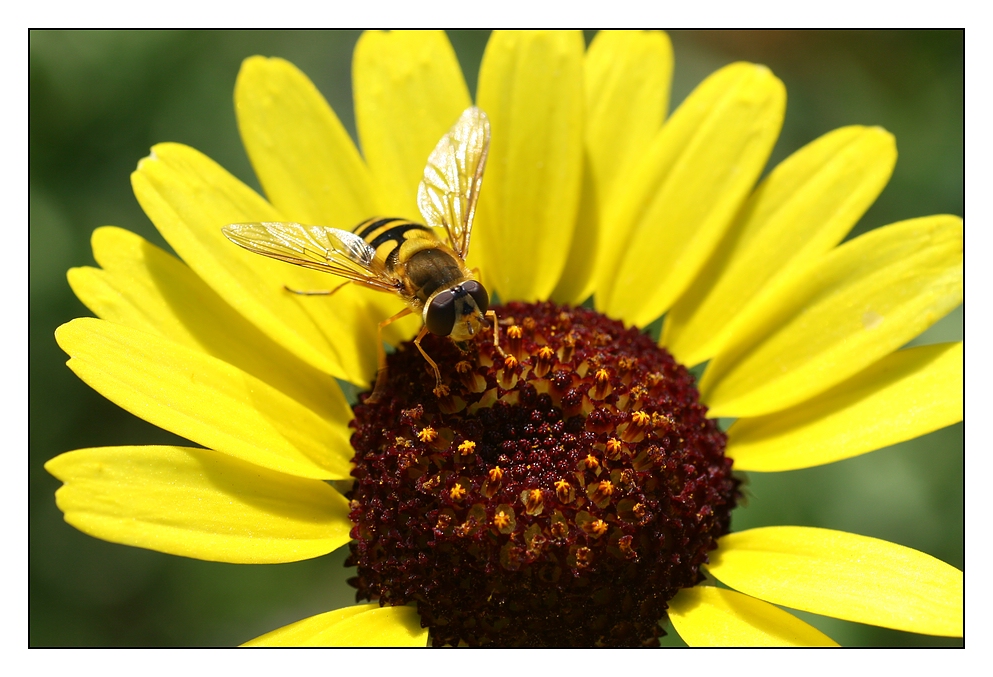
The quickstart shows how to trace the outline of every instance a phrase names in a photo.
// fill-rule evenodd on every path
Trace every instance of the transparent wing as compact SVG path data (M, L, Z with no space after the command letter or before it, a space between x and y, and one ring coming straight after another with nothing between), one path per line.
M397 281L375 257L375 250L360 237L352 232L328 227L308 226L290 222L256 222L233 224L223 227L222 231L229 240L250 251L272 258L307 268L330 273L383 290L394 291L398 289Z
M431 226L444 228L448 235L449 243L457 254L464 260L468 254L472 225L490 141L490 125L484 112L475 106L466 109L448 133L442 137L429 157L418 192L418 207L427 224Z

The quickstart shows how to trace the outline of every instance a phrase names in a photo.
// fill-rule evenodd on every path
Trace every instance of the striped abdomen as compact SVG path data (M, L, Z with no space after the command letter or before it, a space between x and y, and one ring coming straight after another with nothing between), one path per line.
M375 218L364 221L354 228L353 232L363 238L376 252L376 258L384 263L385 267L405 284L405 296L412 299L416 298L422 305L436 291L453 285L465 280L467 276L461 261L450 247L437 237L435 229L400 218Z
M376 257L386 265L387 269L392 271L407 251L425 246L434 246L439 240L431 228L404 219L394 218L375 218L366 220L355 227L353 232L363 238L376 252Z

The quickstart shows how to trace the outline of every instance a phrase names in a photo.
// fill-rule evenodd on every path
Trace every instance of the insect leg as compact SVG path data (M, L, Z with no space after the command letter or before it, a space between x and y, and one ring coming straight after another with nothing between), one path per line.
M502 357L506 358L506 355L499 345L499 322L496 313L492 310L488 310L484 315L491 321L493 328L493 337L494 347L501 356Z
M436 385L435 390L437 395L438 390L442 385L439 367L435 361L430 357L422 347L420 343L423 338L428 332L427 326L425 324L414 340L414 343L422 355L432 368L436 377Z
M328 296L332 295L352 281L348 280L331 290L297 290L284 285L284 289L292 293L300 295L321 295Z
M380 399L384 391L386 384L387 374L386 353L383 345L382 332L384 328L393 322L413 312L409 307L404 309L387 319L378 324L377 342L378 360L378 368L376 382L373 392L365 401L367 403L375 403Z

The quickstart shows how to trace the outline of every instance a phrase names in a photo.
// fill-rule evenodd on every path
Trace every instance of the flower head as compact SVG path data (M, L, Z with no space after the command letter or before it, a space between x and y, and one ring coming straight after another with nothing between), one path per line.
M383 336L399 348L389 359L386 397L349 406L335 379L366 385L376 370L375 324L403 309L401 299L350 285L328 300L298 297L285 290L328 288L321 275L242 252L225 240L220 227L241 222L295 221L349 230L372 215L417 215L416 190L432 147L471 102L451 47L442 33L365 33L355 50L355 101L362 156L308 79L285 60L252 57L243 64L234 93L240 131L266 197L259 196L195 150L175 144L159 144L131 177L138 201L182 261L117 228L96 231L93 251L102 268L70 271L74 291L101 319L73 320L56 334L75 372L97 391L142 417L203 447L123 447L70 451L45 466L65 483L57 499L69 522L96 537L203 559L242 563L295 561L350 545L358 596L373 603L308 618L255 640L260 644L389 643L652 644L666 621L690 644L831 644L829 637L772 604L915 632L961 636L962 573L925 553L845 532L786 526L727 533L739 486L730 469L782 471L845 459L961 420L961 343L899 349L962 300L962 224L956 216L933 216L893 224L838 245L883 188L895 163L894 139L880 128L846 127L822 136L784 160L757 186L786 110L784 85L765 67L735 63L708 77L663 124L673 56L664 33L605 32L586 48L579 32L499 32L486 47L475 103L491 118L492 142L468 262L503 302L488 335L466 346L429 338L424 343L445 383L437 387L421 353L405 342L417 334L417 318L391 323ZM659 347L638 330L665 314ZM707 363L698 391L686 367ZM714 417L737 419L724 435Z
M739 485L723 452L726 438L699 402L691 375L647 336L585 308L513 302L497 309L515 340L512 353L503 358L487 336L464 352L445 340L425 342L439 363L447 365L445 397L435 397L420 354L408 346L390 357L390 393L379 401L356 406L351 520L355 523L350 561L356 565L359 597L396 604L415 603L436 644L555 646L637 645L657 643L667 602L681 589L702 581L700 566L728 528Z

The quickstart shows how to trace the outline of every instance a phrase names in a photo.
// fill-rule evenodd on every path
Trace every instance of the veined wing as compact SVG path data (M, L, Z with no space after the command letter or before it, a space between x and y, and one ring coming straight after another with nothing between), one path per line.
M418 206L427 224L431 226L444 228L448 235L449 243L457 254L464 260L468 254L472 226L490 141L490 125L484 112L475 106L466 109L448 133L442 137L428 159L418 191Z
M303 267L333 274L376 288L391 291L397 291L397 281L375 257L376 251L356 234L348 231L323 226L308 226L290 222L256 222L233 224L223 227L222 231L229 240L250 251Z

